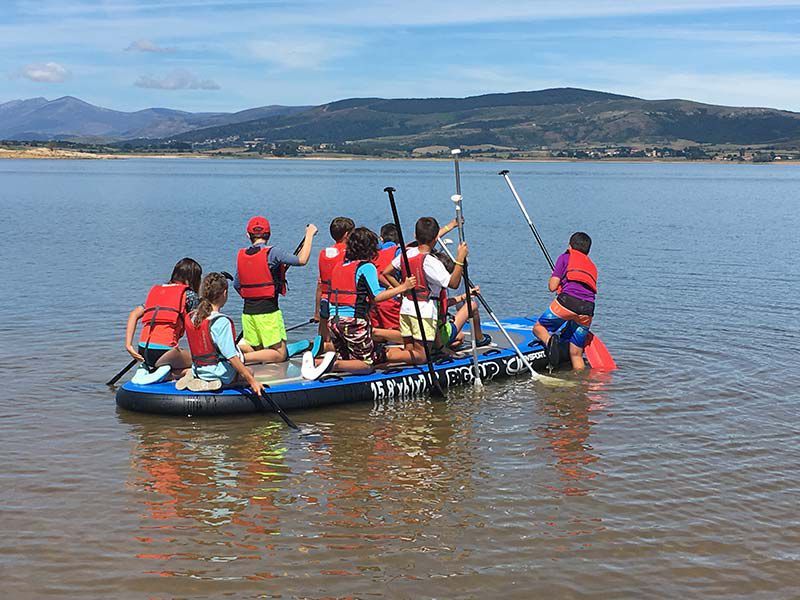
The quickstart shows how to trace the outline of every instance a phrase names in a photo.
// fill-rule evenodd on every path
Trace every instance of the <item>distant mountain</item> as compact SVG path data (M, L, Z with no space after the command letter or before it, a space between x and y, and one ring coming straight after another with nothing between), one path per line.
M232 124L194 130L175 136L178 141L195 142L234 137L243 140L258 138L271 142L294 140L309 144L353 142L371 148L408 150L424 146L493 145L525 149L587 145L664 144L678 142L746 145L795 142L800 139L800 114L776 109L724 107L683 100L649 100L595 91L569 88L485 95L463 98L401 99L357 98L328 103L299 113L278 115Z
M44 98L16 100L0 104L0 139L29 140L100 140L109 141L139 138L163 138L199 128L232 124L250 120L297 113L310 108L272 105L233 113L194 113L162 108L151 108L133 112L125 112L99 107L70 96L49 101Z
M258 138L268 142L330 143L340 145L349 142L351 148L364 151L401 150L435 146L494 146L530 150L545 146L549 148L613 145L723 144L744 145L797 145L800 141L800 114L773 109L717 106L685 100L652 100L583 89L561 88L532 91L484 95L462 98L395 99L352 98L315 106L266 106L233 113L194 113L161 108L124 112L98 107L69 96L50 101L38 98L0 103L0 139L125 142L126 146L150 146L174 141L223 145Z

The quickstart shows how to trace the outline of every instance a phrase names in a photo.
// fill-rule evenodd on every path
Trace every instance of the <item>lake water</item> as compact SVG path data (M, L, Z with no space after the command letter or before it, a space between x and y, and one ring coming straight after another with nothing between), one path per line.
M126 315L183 255L195 257L208 270L230 269L248 217L259 212L271 218L274 243L292 251L308 221L320 226L317 248L327 244L327 223L341 213L375 229L390 218L384 187L394 185L407 231L421 214L451 219L452 165L443 162L126 160L122 161L0 161L0 240L4 269L0 311L0 365L4 377L0 405L0 576L4 597L157 598L366 598L697 597L786 598L798 596L800 453L798 346L800 342L800 167L687 164L463 164L464 209L474 277L499 315L535 315L548 304L546 265L497 170L508 168L552 254L562 251L572 230L585 230L594 237L593 257L602 271L596 327L621 366L614 374L561 375L578 383L571 388L546 388L523 379L489 384L482 394L453 390L446 402L424 399L373 406L363 404L296 413L293 419L317 435L297 436L269 415L216 419L165 418L118 411L105 381L129 360L122 343ZM284 311L289 325L310 316L316 267L293 270ZM227 308L238 317L239 301Z

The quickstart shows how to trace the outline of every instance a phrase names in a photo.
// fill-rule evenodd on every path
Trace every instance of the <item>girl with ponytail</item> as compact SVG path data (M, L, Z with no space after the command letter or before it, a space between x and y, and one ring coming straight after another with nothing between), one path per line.
M186 316L185 321L186 333L192 357L192 366L176 384L178 390L188 389L192 391L214 391L226 386L247 385L259 396L264 386L255 379L251 370L244 365L243 357L236 344L236 333L232 319L220 312L228 299L228 281L224 274L215 272L206 275L200 288L200 300L197 308Z
M194 309L198 302L198 292L202 275L202 267L194 260L187 257L177 262L167 283L152 286L144 303L134 308L130 313L127 321L125 342L128 353L142 364L134 375L132 382L139 384L155 383L171 376L178 377L191 365L191 355L178 345L184 331L184 315ZM138 346L134 346L137 326L141 320L142 327Z

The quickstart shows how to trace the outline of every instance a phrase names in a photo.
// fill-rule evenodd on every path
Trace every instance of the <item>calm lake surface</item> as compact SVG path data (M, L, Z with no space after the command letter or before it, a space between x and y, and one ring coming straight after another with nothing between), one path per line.
M375 229L390 218L384 187L394 185L407 231L422 214L451 219L452 165L444 162L123 160L119 161L14 161L0 162L0 240L4 269L0 309L0 456L0 577L3 597L158 598L532 598L672 598L695 597L787 598L800 596L800 419L800 371L796 359L800 338L800 167L687 164L462 164L464 204L473 275L499 315L536 315L548 304L547 267L498 171L508 168L553 256L563 249L572 230L589 231L602 282L595 325L621 366L614 374L560 375L578 385L551 389L522 379L488 385L483 392L453 391L446 402L423 399L377 405L359 404L292 414L310 435L299 436L268 415L215 419L164 418L118 411L105 381L129 360L122 346L126 315L183 255L195 257L208 270L231 269L247 218L260 212L271 218L274 243L292 251L309 221L320 227L316 248L328 245L327 222L341 213ZM290 293L283 305L288 325L311 315L316 263L290 273ZM238 320L239 300L226 307Z

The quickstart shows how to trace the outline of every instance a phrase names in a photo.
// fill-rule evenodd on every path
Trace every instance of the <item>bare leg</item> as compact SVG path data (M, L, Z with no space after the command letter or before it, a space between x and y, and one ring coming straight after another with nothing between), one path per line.
M421 341L413 340L409 338L404 338L404 346L402 349L398 348L391 348L387 349L387 363L423 364L426 362L426 356L425 349Z
M391 329L373 329L372 336L375 341L392 343L393 344L401 344L404 342L399 330Z
M463 328L465 324L469 319L469 310L465 302L456 313L454 321L458 332L460 332ZM473 333L476 340L481 340L483 337L483 333L480 324L480 317L479 308L477 302L473 301L472 303L473 311L477 325Z
M245 354L245 364L260 363L276 363L285 362L288 358L286 343L284 340L268 348L254 349L248 352L241 348Z
M536 337L546 346L552 334L547 330L545 326L538 322L533 326L533 332Z
M585 368L585 364L583 358L583 348L579 347L574 344L570 343L569 348L570 359L572 364L573 370L577 371L581 371Z
M191 354L185 350L178 348L173 348L161 356L155 364L156 368L169 364L171 371L171 378L179 379L192 364Z
M374 369L372 366L361 360L335 360L333 367L334 371L351 373L356 374L366 374L371 373Z
M322 337L324 342L326 343L330 342L330 336L327 319L320 318L318 326L318 334Z

